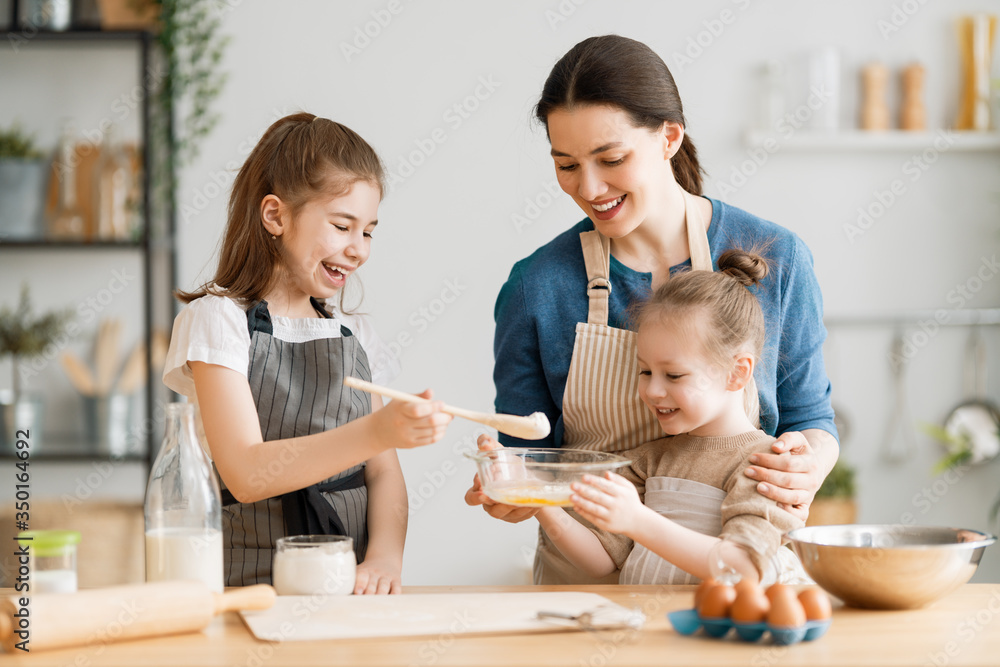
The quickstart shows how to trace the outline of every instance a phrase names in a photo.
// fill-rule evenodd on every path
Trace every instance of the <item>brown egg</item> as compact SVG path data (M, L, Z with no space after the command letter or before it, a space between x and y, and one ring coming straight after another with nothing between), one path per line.
M734 587L738 597L742 594L764 595L764 591L755 580L748 578L744 578L737 582Z
M771 605L769 601L763 593L757 594L738 594L730 610L730 616L734 622L743 623L754 623L763 622L766 618Z
M772 594L770 588L768 592L771 602L771 607L766 616L768 624L781 627L799 627L806 623L806 614L793 589L784 585L782 588Z
M766 589L765 594L772 604L776 595L792 594L790 595L795 596L795 592L793 588L784 584L776 583L770 586Z
M764 621L771 605L760 586L754 581L747 579L743 579L735 585L736 596L730 611L730 616L733 621L743 623L756 623Z
M831 619L832 614L832 606L828 595L823 591L817 588L811 588L803 590L799 595L798 598L804 609L807 620L811 621Z
M719 585L720 582L713 578L709 577L702 581L695 590L693 608L698 610L702 598L707 590L715 586Z
M706 591L700 601L700 605L697 610L702 617L709 618L725 618L729 616L730 610L737 594L732 586L724 584L718 584Z

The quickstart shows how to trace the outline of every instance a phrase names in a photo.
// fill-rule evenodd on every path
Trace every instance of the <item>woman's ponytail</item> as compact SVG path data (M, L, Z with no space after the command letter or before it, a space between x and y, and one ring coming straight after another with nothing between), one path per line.
M681 146L671 161L674 177L677 182L685 191L698 196L703 195L703 176L704 172L699 163L696 149L690 137L685 133Z

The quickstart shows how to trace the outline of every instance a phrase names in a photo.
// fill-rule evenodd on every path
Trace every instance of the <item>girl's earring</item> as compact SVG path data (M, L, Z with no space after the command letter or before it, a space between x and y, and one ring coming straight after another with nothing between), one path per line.
M272 240L276 240L276 235L272 234L271 235Z

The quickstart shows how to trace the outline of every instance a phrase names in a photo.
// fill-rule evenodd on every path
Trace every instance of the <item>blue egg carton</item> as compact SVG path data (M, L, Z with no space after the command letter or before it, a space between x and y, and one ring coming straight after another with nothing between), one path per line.
M755 623L737 623L727 618L702 618L695 609L686 609L667 613L667 617L677 632L688 637L703 627L707 636L723 639L733 628L741 641L757 642L769 631L773 642L778 645L789 645L804 641L809 641L817 639L825 634L832 621L828 620L807 621L803 626L797 627L773 626L763 622Z

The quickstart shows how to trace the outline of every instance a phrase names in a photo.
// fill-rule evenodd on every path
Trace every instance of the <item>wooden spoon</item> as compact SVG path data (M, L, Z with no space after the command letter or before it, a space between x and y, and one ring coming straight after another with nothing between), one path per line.
M99 396L105 396L110 393L118 361L118 348L121 326L121 322L114 318L109 318L102 321L99 330L95 346L96 391Z
M123 395L129 395L138 390L146 382L146 347L144 341L139 341L132 350L126 361L123 369L117 383L115 391Z
M547 436L550 431L550 425L545 415L539 411L527 416L521 416L470 411L448 405L444 405L441 411L489 426L501 432L521 439L538 440ZM425 398L373 384L348 375L344 380L345 386L407 402L418 403L428 403L432 402Z
M157 371L162 371L165 363L169 347L169 336L161 329L155 329L152 336L151 353L151 358L152 368Z
M60 360L63 368L71 382L78 392L84 396L94 396L96 392L93 374L80 358L71 352L67 351L61 355Z

